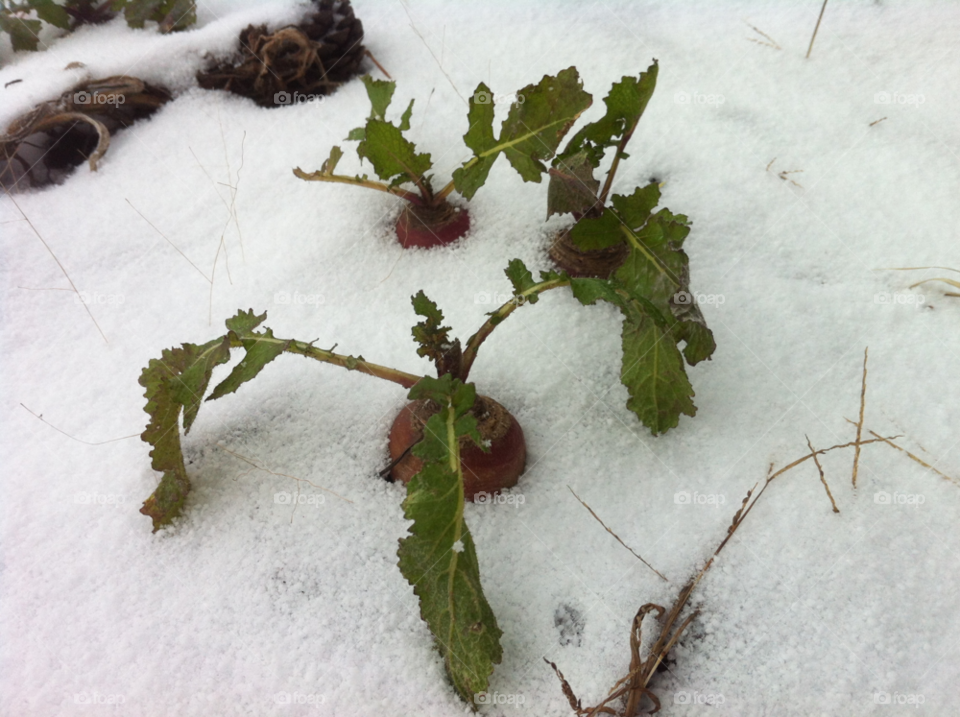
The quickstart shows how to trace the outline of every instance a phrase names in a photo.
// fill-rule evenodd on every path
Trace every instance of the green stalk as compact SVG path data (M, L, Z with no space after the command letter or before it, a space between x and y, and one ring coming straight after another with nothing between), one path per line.
M304 342L291 340L284 352L300 355L330 364L359 372L396 383L408 389L420 381L422 377L392 368L368 362L362 356L358 357L338 354L330 350L321 349ZM288 343L284 340L260 335L256 335L256 340L260 342L281 344ZM239 348L243 346L242 340L230 342L233 348Z
M620 141L617 146L616 152L610 169L608 172L604 185L598 199L600 206L605 206L610 189L620 161L624 154L625 148L636 128L640 119L639 116L633 126L622 136Z
M468 340L461 359L460 380L466 382L480 346L487 337L491 334L495 327L528 299L549 290L570 284L570 279L553 279L535 284L508 301L491 314L485 323Z
M414 193L376 181L343 175L329 174L318 171L307 173L297 167L292 171L298 178L308 181L322 181L336 183L341 183L361 186L394 195L418 206L426 206L424 198Z

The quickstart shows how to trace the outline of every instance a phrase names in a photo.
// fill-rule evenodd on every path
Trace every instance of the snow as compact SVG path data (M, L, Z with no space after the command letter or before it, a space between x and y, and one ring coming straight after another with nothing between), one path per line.
M298 17L294 2L204 2L197 29L168 37L115 22L56 40L40 54L2 52L2 97L0 125L84 79L128 72L169 87L178 96L152 118L116 136L97 173L80 167L63 185L1 198L4 361L0 712L5 715L450 715L469 711L450 688L412 589L396 567L403 489L376 478L387 461L386 430L406 397L392 384L284 355L236 394L205 405L184 445L194 489L183 519L157 535L137 509L158 483L139 435L146 423L139 373L164 347L213 339L237 308L267 310L273 331L411 372L430 372L412 344L410 296L421 288L440 305L456 336L469 337L492 307L481 300L510 290L502 271L513 256L544 269L546 238L569 219L545 218L545 184L524 184L502 158L472 202L471 236L449 249L402 251L391 237L394 198L351 187L298 181L290 169L317 170L334 143L346 150L339 172L360 171L352 144L341 141L370 111L359 80L321 102L272 110L194 84L204 53L226 54L248 22L282 24ZM500 96L575 64L595 102L581 122L598 118L610 83L660 60L660 81L613 188L624 193L654 177L665 183L663 205L691 217L691 281L719 345L713 359L689 370L700 412L656 439L624 408L627 392L619 383L619 319L612 307L582 307L560 290L514 313L484 344L472 376L479 389L509 407L525 429L530 461L512 500L467 506L486 592L505 637L483 714L572 714L546 658L555 661L585 705L595 705L628 670L630 621L644 602L666 605L714 552L748 489L808 451L854 440L865 346L870 348L865 427L897 441L945 474L960 476L955 419L960 302L938 285L908 286L946 271L892 272L885 268L936 265L958 267L958 7L941 4L852 2L828 5L810 59L803 59L821 3L415 3L355 1L368 46L398 82L393 117L415 98L411 137L432 156L440 182L467 157L465 98L481 80ZM835 515L811 461L775 479L693 595L700 612L654 685L668 715L950 715L960 699L960 488L885 445L862 448L857 489L851 486L852 449L830 452L820 459L841 513ZM571 495L568 486L670 582L665 583L613 539ZM104 340L21 209L90 303ZM782 49L765 48L747 22L775 39Z

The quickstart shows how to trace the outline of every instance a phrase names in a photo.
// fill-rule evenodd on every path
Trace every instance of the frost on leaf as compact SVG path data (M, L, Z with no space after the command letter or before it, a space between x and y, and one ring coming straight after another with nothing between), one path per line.
M469 200L484 182L495 160L502 152L525 181L539 182L546 169L541 160L553 157L560 142L583 111L592 104L592 96L582 90L582 83L574 66L560 72L556 77L546 76L536 85L529 85L517 92L518 101L511 106L507 117L502 123L499 137L495 139L493 131L494 108L489 90L481 83L471 98L468 116L470 128L463 139L476 155L453 173L456 190Z
M460 436L467 436L479 443L475 419L468 413L475 399L475 388L447 375L439 379L424 378L409 392L410 399L431 399L442 409L428 420L423 439L412 451L425 462L423 467L408 485L404 504L405 517L413 521L409 535L400 540L399 567L420 600L421 615L430 628L452 684L463 699L472 705L474 695L486 690L493 667L502 660L501 631L482 590L475 546L463 516L464 494L459 455Z

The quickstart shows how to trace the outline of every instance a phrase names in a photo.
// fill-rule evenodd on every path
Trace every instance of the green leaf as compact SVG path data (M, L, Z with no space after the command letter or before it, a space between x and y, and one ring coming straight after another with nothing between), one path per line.
M690 230L683 215L675 215L664 209L651 217L643 227L636 231L628 230L624 232L628 237L630 252L625 262L617 271L615 275L632 293L646 297L664 312L670 312L670 301L677 292L689 289L688 257L681 248L684 240Z
M56 27L63 29L69 29L70 23L70 16L63 7L55 3L54 0L31 0L31 5L41 20Z
M409 130L410 126L410 121L413 107L415 99L411 99L408 106L404 112L401 117L401 121L399 127L400 130L403 131Z
M560 142L583 111L592 104L592 96L582 90L582 83L575 67L571 67L558 73L557 77L545 76L537 86L530 85L518 91L518 102L512 105L507 118L502 125L497 149L502 151L524 180L538 182L546 168L539 160L548 159L553 156Z
M575 66L562 71L556 77L545 76L537 86L529 85L517 92L517 102L512 105L501 127L499 138L494 139L492 128L494 110L489 90L481 83L471 99L468 117L470 127L464 139L468 146L476 155L453 173L456 190L469 199L484 182L497 156L502 152L525 181L539 182L546 168L540 160L552 158L559 143L579 116L592 103L592 97L582 90L582 85Z
M624 242L624 235L622 231L623 222L608 206L599 217L583 217L570 229L570 238L581 250L588 251L603 249Z
M412 450L425 464L408 485L404 505L405 517L413 521L409 535L401 540L398 552L399 567L419 598L422 617L430 628L450 679L459 695L473 706L476 694L486 691L495 663L502 661L501 630L483 593L475 546L463 515L464 495L459 453L460 436L468 435L479 442L474 418L467 414L475 399L475 388L447 375L440 379L423 378L409 393L411 399L429 398L441 406L441 411L427 421L423 440Z
M267 316L266 312L257 316L252 309L247 311L239 310L237 314L230 319L226 320L225 324L228 331L233 332L239 335L247 335L264 322Z
M10 37L14 51L37 51L39 40L38 35L42 27L41 21L33 19L25 19L17 17L11 17L0 13L0 31L6 32Z
M417 350L418 355L429 358L435 363L439 377L449 374L458 375L462 353L459 339L451 341L448 334L450 327L442 326L443 314L434 302L429 299L421 289L412 299L413 306L416 313L426 319L413 327L412 334L419 346Z
M626 241L628 237L623 229L632 229L635 233L641 229L650 217L660 198L660 190L658 184L652 183L643 188L638 188L629 196L614 195L612 199L613 209L607 206L599 217L583 217L571 228L570 239L581 249L587 251L603 249ZM678 223L677 218L664 209L657 220L658 224ZM551 174L556 170L551 169Z
M363 140L365 136L365 127L358 127L360 128L355 128L349 132L346 138L345 137L346 141L352 141Z
M621 307L625 304L625 297L617 293L617 288L614 282L608 280L596 278L572 278L570 284L571 290L575 298L584 305L593 305L600 299Z
M598 167L606 148L617 145L624 136L630 138L655 89L658 72L658 64L655 59L646 72L640 74L639 78L624 76L620 82L613 84L609 93L604 99L606 113L601 119L585 126L573 136L553 166L580 152L585 152L594 168Z
M469 99L468 121L469 127L463 138L467 147L474 151L475 158L453 172L453 181L458 192L467 199L471 199L479 188L485 182L491 168L498 157L498 153L479 159L482 152L496 144L493 129L494 114L495 110L490 90L482 81Z
M692 400L694 392L683 367L683 359L671 333L659 325L649 314L636 310L626 310L624 314L624 323L622 329L622 362L621 381L628 389L630 396L627 406L655 436L678 425L680 413L692 416L696 415L696 408Z
M683 354L687 362L691 365L695 365L701 361L711 357L716 348L716 342L711 331L706 325L701 315L700 320L691 320L678 322L674 332L678 341L682 340L686 342Z
M631 229L638 230L647 222L660 200L661 195L659 183L653 182L642 188L637 188L630 196L613 195L611 201L621 220Z
M562 161L555 161L553 167L549 170L550 180L548 184L548 211L547 218L554 214L571 213L585 213L597 204L600 182L593 177L593 166L584 150Z
M196 22L196 6L194 0L121 0L114 3L114 8L118 9L122 6L128 26L134 28L143 28L147 21L153 21L158 23L161 32L183 30Z
M385 120L385 114L390 104L395 91L396 83L391 81L377 80L368 75L360 77L365 87L371 103L371 110L370 119L374 119Z
M403 137L399 128L382 120L372 119L367 122L365 136L358 147L359 156L367 159L372 163L379 178L385 181L404 176L411 182L419 182L423 176L432 166L430 154L417 154L414 144Z
M335 171L336 166L342 157L343 153L339 146L332 146L329 157L323 163L321 167L320 173L326 175L332 175Z
M534 279L531 273L520 259L513 259L509 263L505 273L513 286L515 296L519 296L529 289L537 283ZM536 294L531 294L526 300L530 303L536 303L540 297Z
M214 367L229 360L229 340L224 335L201 346L187 343L178 348L164 350L160 359L151 359L138 381L146 390L147 403L144 410L151 418L140 438L154 447L150 453L153 469L164 474L159 487L145 502L140 512L152 518L154 531L171 522L181 511L190 489L181 451L179 424L180 412L184 411L184 431L188 431L195 417Z
M217 385L207 400L214 400L235 391L244 383L256 377L266 365L286 350L290 344L290 340L279 340L274 337L272 330L266 329L264 333L251 336L239 336L231 332L230 338L239 340L246 353L244 357L234 368L225 380Z

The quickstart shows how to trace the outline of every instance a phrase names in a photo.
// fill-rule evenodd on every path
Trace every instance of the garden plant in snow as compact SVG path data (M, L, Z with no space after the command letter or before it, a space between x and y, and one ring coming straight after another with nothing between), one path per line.
M397 238L404 247L431 247L452 242L466 234L470 225L469 213L448 203L447 197L455 190L469 201L484 183L495 161L502 152L525 181L539 182L546 169L541 160L550 159L564 136L578 117L592 102L591 96L583 90L576 67L572 67L558 73L556 77L546 76L536 85L529 85L516 93L517 99L502 124L499 137L493 137L494 106L490 89L480 82L469 101L468 130L463 139L475 155L454 171L452 180L438 191L434 191L429 173L433 166L429 153L418 153L414 144L402 135L410 128L413 99L402 114L398 125L387 121L385 115L395 90L395 83L363 77L373 109L364 127L352 130L346 139L360 141L357 150L359 156L370 161L380 181L371 180L366 175L353 177L333 173L344 152L335 145L319 171L308 173L298 168L293 170L297 177L306 180L354 184L396 195L407 202L396 223ZM403 184L413 185L415 190L401 188Z

